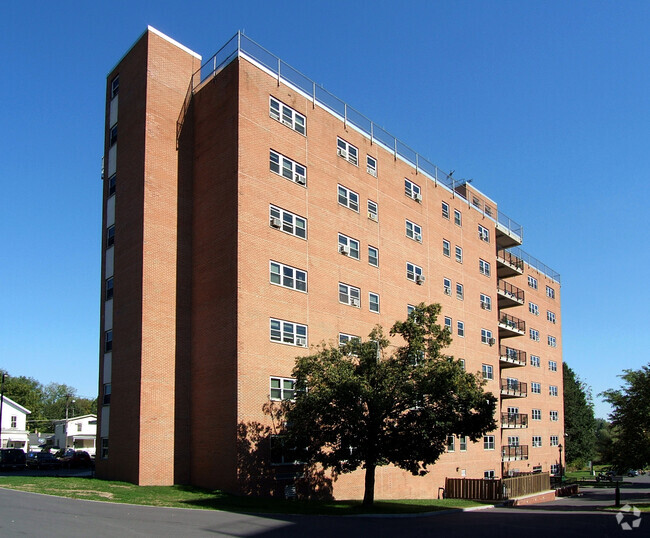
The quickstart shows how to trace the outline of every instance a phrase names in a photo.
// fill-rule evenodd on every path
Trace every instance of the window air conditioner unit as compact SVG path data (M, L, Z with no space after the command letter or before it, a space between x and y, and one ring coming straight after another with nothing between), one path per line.
M360 305L360 303L359 299L355 298L351 298L350 301L351 305L357 307L361 306Z
M305 176L301 175L296 173L294 176L295 180L295 182L301 185L305 185L306 184L306 180Z
M487 310L487 303L483 302L481 302L481 308L485 310Z
M488 342L490 346L493 346L496 342L495 338L489 338Z
M281 222L280 218L276 217L271 217L270 221L270 225L273 227L278 229L281 228Z
M340 244L339 247L339 251L340 253L345 255L348 256L350 255L350 248L348 245L344 245Z
M339 147L338 146L337 151L338 156L340 156L346 159L348 158L347 151L344 149Z
M420 285L425 282L425 276L418 274L416 274L415 277L415 282Z
M377 221L377 217L374 213L368 212L368 218L374 221Z
M449 287L445 287L444 289L444 293L447 295L451 296L451 288Z
M367 173L371 174L372 176L376 177L377 174L375 169L372 168L368 166L367 169Z
M306 345L306 339L303 337L296 337L296 345L298 346L305 347Z
M421 234L416 233L415 235L414 233L414 239L419 242L422 242L422 238Z
M422 201L422 195L419 193L414 193L414 199L419 203L423 202Z

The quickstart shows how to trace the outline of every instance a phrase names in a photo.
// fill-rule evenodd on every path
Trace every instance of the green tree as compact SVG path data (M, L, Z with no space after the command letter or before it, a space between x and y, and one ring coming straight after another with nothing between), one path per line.
M567 463L578 467L582 467L592 460L595 453L595 423L593 405L589 387L585 384L566 363L563 363L564 403L565 438L566 459Z
M31 413L28 417L29 430L40 429L41 425L45 424L44 419L43 399L44 393L42 384L33 378L22 376L14 376L8 375L5 380L4 387L4 395L30 411ZM0 373L7 373L3 369Z
M600 464L611 464L614 460L614 447L612 429L610 423L603 419L599 418L595 420L595 455L594 462Z
M643 468L650 464L650 363L637 370L624 370L624 374L620 376L624 381L624 386L618 390L611 389L601 393L605 400L614 408L609 417L614 431L613 453L615 466L622 470L629 468Z
M450 332L436 323L441 308L439 304L427 305L421 304L411 313L406 321L394 323L390 335L401 335L406 344L390 355L387 351L389 344L380 327L373 330L366 342L352 342L343 348L324 346L317 354L297 358L293 374L296 379L295 402L285 401L285 412L288 425L285 446L305 447L305 459L339 473L351 472L361 467L365 469L365 488L363 504L368 505L374 502L375 469L379 466L393 464L416 475L424 475L446 449L448 437L452 435L466 436L474 442L496 427L494 417L496 397L483 391L483 381L480 375L466 372L460 362L441 353L451 343Z

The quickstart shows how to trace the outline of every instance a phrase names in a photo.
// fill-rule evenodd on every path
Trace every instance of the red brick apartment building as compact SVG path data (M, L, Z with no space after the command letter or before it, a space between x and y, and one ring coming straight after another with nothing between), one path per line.
M406 315L411 304L439 302L454 339L449 352L487 379L487 389L500 397L499 428L476 444L456 437L427 477L416 477L390 466L377 469L376 498L433 497L447 477L503 476L513 472L556 471L562 455L563 421L560 286L557 274L521 250L522 228L499 211L496 203L467 183L457 182L379 127L240 33L204 64L198 55L150 27L107 76L103 218L100 386L97 475L147 485L185 483L237 492L247 491L244 474L275 477L279 484L289 475L275 459L243 472L246 456L240 426L271 421L262 410L265 403L291 395L294 358L320 343L366 336L377 323L387 328ZM359 471L333 481L333 494L338 498L362 497L364 475Z

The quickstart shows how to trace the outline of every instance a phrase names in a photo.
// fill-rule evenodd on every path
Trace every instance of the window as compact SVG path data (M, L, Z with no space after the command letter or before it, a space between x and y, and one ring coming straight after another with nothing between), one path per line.
M111 100L119 94L119 74L112 79L111 83L110 98L111 96Z
M558 395L558 387L556 386L551 385L550 387L549 385L549 395L555 397L559 396Z
M307 220L295 214L272 205L270 205L270 224L271 226L291 235L293 235L302 239L306 239L307 231Z
M115 241L115 226L113 225L107 229L106 244L106 248L109 248L113 246Z
M555 372L557 371L557 362L552 360L550 360L549 363L549 370Z
M358 165L358 149L354 146L350 144L346 141L342 139L337 137L337 155L343 158L352 164L356 166Z
M307 326L305 325L273 318L270 318L270 339L275 342L302 347L307 347Z
M550 287L551 286L546 286L546 294L549 298L554 299L555 297L555 292L554 288Z
M451 295L451 280L447 278L443 278L443 289L445 294L447 295Z
M10 428L16 429L17 427L17 416L13 416L12 414L10 421Z
M462 226L462 216L460 211L456 209L454 211L454 223L459 226Z
M551 475L558 475L560 472L560 465L558 464L551 464L550 467L550 471Z
M467 436L460 436L459 439L459 447L460 451L466 451L467 449Z
M539 409L532 409L532 420L540 421L541 419L541 410Z
M290 378L274 377L270 377L270 400L293 400L295 395L295 380Z
M484 479L488 480L492 480L495 479L495 471L493 470L488 470L484 471Z
M448 332L452 332L452 318L450 317L445 317L444 319L444 323L445 327L450 331Z
M462 300L464 299L464 294L463 285L459 283L457 283L456 286L456 295L457 299Z
M371 156L367 155L367 173L371 174L372 176L377 177L377 160Z
M352 306L356 307L360 307L360 289L356 287L350 286L346 284L339 282L339 302Z
M450 215L449 209L449 205L447 203L443 202L442 203L442 217L446 219L449 219Z
M461 358L462 359L458 359L462 369L465 370L465 360Z
M550 445L553 446L558 446L558 437L557 435L553 435L551 436L550 437Z
M490 239L489 238L489 230L486 228L480 225L478 225L478 235L481 240L489 243Z
M422 268L407 261L406 268L406 273L407 279L411 280L419 284L424 283L424 277L422 274Z
M491 309L491 297L481 293L480 296L480 301L481 307L482 309L490 311Z
M342 347L350 343L360 344L362 339L358 336L344 333L339 333L339 346Z
M479 272L484 275L489 277L490 275L490 263L481 259L479 259Z
M551 311L547 311L547 320L554 324L556 323L556 314Z
M406 236L418 242L422 242L421 227L418 225L406 219Z
M111 383L107 383L103 385L103 402L102 400L103 405L108 405L110 404L111 396Z
M494 379L493 374L493 367L492 365L482 364L482 371L483 379L487 380L491 380Z
M283 177L300 185L305 186L306 184L306 167L280 154L273 150L270 150L270 170L274 173L283 176Z
M460 321L457 321L457 335L460 337L464 337L464 322Z
M109 197L115 194L116 190L116 174L115 174L108 179L108 195Z
M109 147L114 145L117 141L118 130L117 129L117 124L110 128L109 135Z
M508 446L512 447L516 447L520 446L519 441L519 436L508 436L507 440Z
M454 452L455 450L455 436L450 434L447 438L447 451L450 452Z
M533 277L529 275L527 278L528 278L528 285L533 289L538 289L538 280Z
M112 330L105 331L104 348L105 353L112 352L113 338Z
M372 246L368 246L368 263L373 266L378 267L378 249Z
M82 423L77 423L77 432L81 432L82 430Z
M532 439L532 447L541 447L542 445L542 440L541 436L533 436Z
M550 413L550 420L553 421L558 421L559 419L558 415L558 411L554 410L551 410Z
M105 286L105 300L111 300L113 297L113 277L109 277L111 278L106 279Z
M378 204L371 200L368 200L367 205L368 214L368 218L375 221L378 221Z
M289 465L303 464L302 451L293 446L289 445L287 438L282 435L272 434L269 439L270 449L269 458L271 466Z
M375 293L369 292L369 310L372 312L379 313L380 311L380 300L379 295Z
M109 439L107 438L101 438L101 442L100 457L103 459L108 459L108 455Z
M340 184L338 186L338 203L356 212L360 211L359 210L359 197L357 193L348 189Z
M538 382L531 382L531 393L536 394L540 394L541 392L541 384Z
M421 191L419 186L405 178L405 194L409 197L419 202L423 201L422 200Z
M531 354L530 360L531 366L539 368L540 366L541 360L540 362L540 357L532 355Z
M487 435L483 437L484 445L484 450L494 450L495 448L495 439L494 435Z
M294 290L305 292L307 291L307 273L296 268L273 261L270 261L270 283Z
M537 316L539 315L539 309L537 304L530 302L529 303L529 312Z
M359 260L359 241L339 233L338 238L339 252L348 256L355 259Z
M299 133L305 135L306 131L305 127L306 121L304 116L285 104L270 96L270 117L280 122Z
M540 340L539 333L539 331L531 328L529 330L529 337L531 340L538 341Z
M447 240L443 239L443 254L448 257L450 257L450 242Z
M492 336L492 332L489 330L485 329L481 329L481 342L484 344L494 345L494 340Z
M552 336L549 335L547 338L547 342L550 347L556 347L556 337Z
M408 304L410 305L407 305L407 316L409 316L415 309L415 307L416 306Z
M463 252L461 247L457 246L455 248L455 258L458 263L462 263L463 259Z
M538 466L533 466L532 470L533 474L538 474L542 472L542 466L540 465L536 465Z

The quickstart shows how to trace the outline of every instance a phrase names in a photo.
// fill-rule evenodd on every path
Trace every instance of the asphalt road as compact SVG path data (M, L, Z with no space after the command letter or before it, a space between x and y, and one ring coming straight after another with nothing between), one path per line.
M0 537L30 536L103 537L193 536L281 537L288 536L337 538L346 536L363 537L422 536L520 538L579 536L650 536L650 512L641 516L641 525L627 532L621 528L615 514L595 511L599 507L613 505L613 489L587 490L582 496L562 499L525 508L498 508L467 512L451 512L407 517L259 516L212 511L150 507L76 500L0 489ZM633 478L634 488L623 490L623 502L650 501L650 476ZM623 522L632 522L633 516L627 515Z

